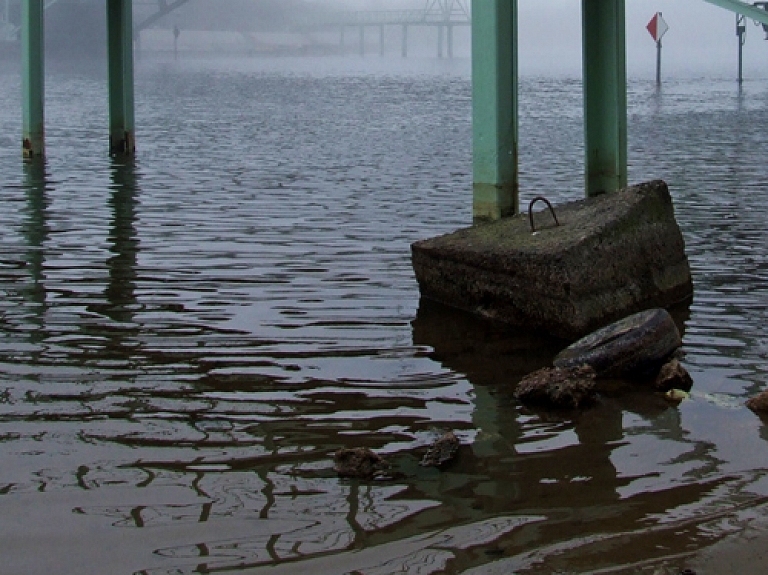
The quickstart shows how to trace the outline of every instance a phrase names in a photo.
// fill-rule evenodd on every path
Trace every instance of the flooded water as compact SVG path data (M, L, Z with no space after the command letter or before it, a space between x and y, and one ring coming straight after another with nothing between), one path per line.
M765 129L768 124L768 81L735 82L713 78L669 81L660 92L647 80L630 82L630 180L664 178L671 188L694 274L695 300L683 311L685 364L695 382L691 399L674 406L647 392L626 388L579 415L536 414L515 403L512 393L521 376L547 364L563 344L485 322L420 300L410 263L410 243L471 223L471 105L468 62L365 60L202 60L162 63L145 59L137 64L138 158L131 164L106 156L106 84L103 71L51 64L47 87L48 162L24 166L20 158L20 82L16 62L2 65L0 134L0 553L3 575L58 573L163 575L203 573L497 574L676 572L696 553L761 514L768 495L768 428L742 404L766 385L768 278ZM521 90L522 205L540 193L559 203L582 196L582 127L580 82L565 78L523 78ZM336 448L368 446L392 461L394 477L388 481L340 480L331 469ZM442 471L417 465L427 446L444 429L454 430L463 443L455 463Z

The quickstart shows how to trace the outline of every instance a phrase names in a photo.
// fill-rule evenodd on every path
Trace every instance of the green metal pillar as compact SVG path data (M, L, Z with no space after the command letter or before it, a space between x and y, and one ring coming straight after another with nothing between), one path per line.
M124 154L133 154L135 150L133 55L132 0L108 0L107 5L109 100L109 117L110 151L111 155Z
M384 57L385 51L385 29L384 25L380 25L379 35L380 37L380 56Z
M625 0L582 0L585 140L585 173L586 195L590 197L617 190L627 186L627 103L625 19Z
M22 0L22 61L23 65L22 76L23 122L22 147L24 158L43 157L45 152L44 145L44 0Z
M499 219L517 212L519 191L517 151L518 143L518 100L517 87L518 81L517 44L517 0L472 0L472 69L473 91L473 215L475 222Z

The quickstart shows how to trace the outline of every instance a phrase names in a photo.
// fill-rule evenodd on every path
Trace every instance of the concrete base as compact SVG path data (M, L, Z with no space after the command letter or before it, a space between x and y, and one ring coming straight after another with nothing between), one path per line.
M548 209L534 214L537 232L532 234L527 214L457 231L451 234L414 243L412 247L413 267L423 296L511 324L569 339L575 339L611 322L646 308L671 306L692 296L693 290L689 265L667 185L662 181L653 181L609 194L554 207L560 225L556 226Z

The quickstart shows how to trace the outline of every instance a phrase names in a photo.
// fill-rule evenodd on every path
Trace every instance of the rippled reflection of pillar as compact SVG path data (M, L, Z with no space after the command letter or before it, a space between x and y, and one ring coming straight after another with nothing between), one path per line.
M109 243L111 256L107 261L109 279L105 292L106 299L109 305L104 313L117 322L132 322L136 301L135 291L137 274L136 270L139 241L135 224L137 218L138 180L133 161L129 159L125 162L113 162L112 167L109 205L112 211L112 219L110 223Z
M455 513L471 516L476 508L497 512L516 509L521 506L541 512L560 506L584 510L593 503L599 511L616 502L619 483L616 470L611 460L611 453L622 437L622 412L612 403L590 412L590 417L576 418L572 423L556 412L521 410L511 396L516 383L525 375L551 363L552 356L559 346L558 342L515 331L459 311L422 299L413 327L413 344L428 345L434 350L432 357L448 369L465 375L474 388L474 406L472 421L477 434L469 450L464 450L453 469L456 476L461 469L469 470L462 500L455 499L450 502Z
M23 232L27 246L27 252L25 260L26 266L32 281L26 291L25 301L36 309L32 316L39 319L39 327L43 327L43 319L46 308L46 294L44 269L45 257L45 244L49 238L50 230L48 223L50 200L48 196L48 176L45 162L40 159L24 163L24 183L27 199L26 217L23 226Z

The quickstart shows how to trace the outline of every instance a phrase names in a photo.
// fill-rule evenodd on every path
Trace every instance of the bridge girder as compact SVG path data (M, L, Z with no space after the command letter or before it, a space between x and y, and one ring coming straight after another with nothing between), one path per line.
M768 11L750 4L748 4L739 0L703 0L706 2L747 17L760 23L768 26Z
M471 21L471 14L466 0L426 0L424 12L428 17L435 16L438 20L442 20L448 22L455 20L462 21Z

